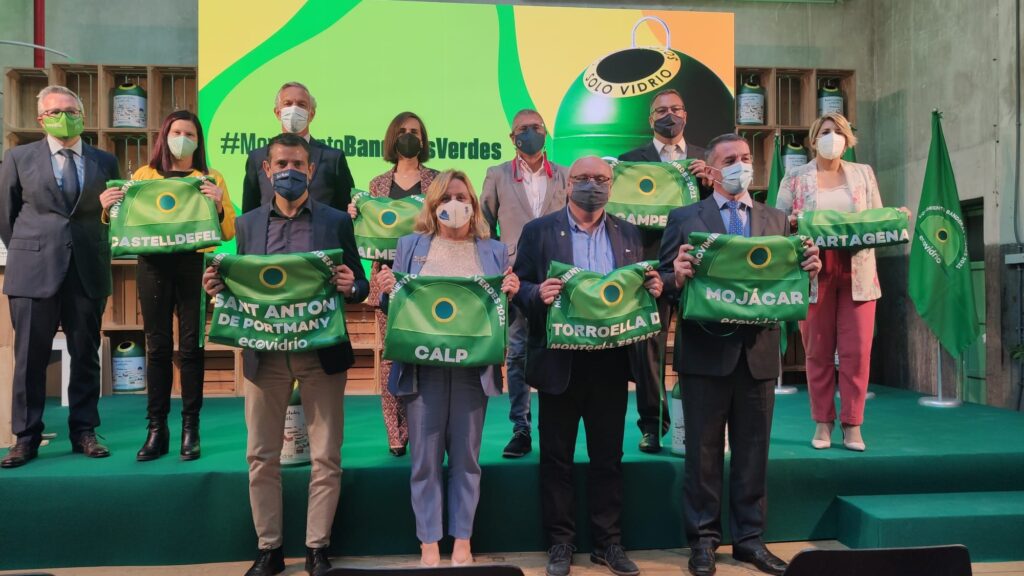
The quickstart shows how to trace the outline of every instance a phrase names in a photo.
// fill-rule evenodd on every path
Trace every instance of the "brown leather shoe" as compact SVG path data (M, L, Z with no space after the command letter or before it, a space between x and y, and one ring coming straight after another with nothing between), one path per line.
M90 431L82 433L77 440L72 440L72 453L81 453L90 458L104 458L110 456L109 450L104 446L98 442L95 432Z
M22 466L38 456L38 446L30 442L19 442L10 448L7 454L0 462L0 468L14 468Z

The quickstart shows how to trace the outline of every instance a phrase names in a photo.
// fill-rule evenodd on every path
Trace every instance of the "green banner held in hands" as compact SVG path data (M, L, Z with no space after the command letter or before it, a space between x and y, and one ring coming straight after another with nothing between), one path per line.
M225 288L213 298L213 316L209 334L209 341L227 345L263 351L304 351L339 345L348 340L344 316L344 302L333 281L336 267L342 262L342 249L304 253L255 255L206 254L206 264L218 267Z
M800 213L797 218L799 235L810 237L821 249L854 250L909 243L909 219L905 213L895 208L878 208L854 212L843 212L832 210L809 211Z
M422 211L424 200L423 195L415 195L400 199L393 199L385 197L373 197L367 192L359 192L352 198L358 210L358 215L354 222L354 232L360 257L364 259L389 262L394 261L399 238L413 232L417 216Z
M695 247L691 254L695 257L694 276L685 282L681 312L681 319L738 324L766 324L805 319L808 311L809 274L800 267L804 250L801 237L766 236L747 238L740 236L714 233L694 232L689 235L689 243Z
M548 277L562 279L564 286L549 308L547 316L547 335L548 349L597 350L624 346L653 337L662 329L656 300L644 286L646 273L655 269L656 262L644 261L618 268L605 275L554 261L549 266Z
M693 160L680 160L672 162L638 162L618 161L612 162L614 177L609 201L605 209L612 214L642 228L662 230L666 227L669 213L672 209L696 203L700 200L700 192L696 179L687 171Z
M207 178L186 177L145 180L112 180L107 182L107 187L119 187L124 189L125 195L122 200L113 204L109 210L109 234L112 256L118 256L190 252L219 245L222 239L219 219L215 203L200 192L200 187Z
M383 358L410 364L457 367L478 367L504 364L507 341L507 297L501 290L503 276L443 277L396 273L396 283L390 296Z

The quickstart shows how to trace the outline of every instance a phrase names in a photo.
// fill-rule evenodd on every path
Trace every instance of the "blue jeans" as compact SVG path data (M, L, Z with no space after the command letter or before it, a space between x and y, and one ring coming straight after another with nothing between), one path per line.
M531 432L531 396L530 389L526 382L526 354L528 327L526 316L514 307L511 307L512 315L512 321L509 327L509 342L506 360L508 392L510 403L510 411L509 418L513 425L513 430Z

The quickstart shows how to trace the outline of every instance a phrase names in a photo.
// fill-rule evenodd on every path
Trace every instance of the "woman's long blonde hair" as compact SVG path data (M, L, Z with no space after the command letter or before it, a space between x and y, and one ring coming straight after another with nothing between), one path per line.
M821 130L823 123L827 120L832 120L836 127L836 132L845 137L846 141L844 152L857 144L857 138L848 120L841 113L835 112L830 112L815 120L809 130L808 137L811 151L816 155L815 143Z
M471 232L474 237L480 239L490 238L489 228L483 217L479 200L468 177L464 172L456 170L446 170L436 176L426 191L424 206L417 218L415 226L415 232L432 235L436 234L439 226L436 215L436 209L442 202L442 198L453 180L461 180L468 189L473 212Z

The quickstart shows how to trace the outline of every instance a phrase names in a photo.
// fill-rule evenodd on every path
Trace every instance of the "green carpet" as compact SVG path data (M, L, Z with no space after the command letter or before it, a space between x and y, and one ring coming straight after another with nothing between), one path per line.
M173 456L138 464L133 457L145 436L144 396L117 396L101 400L102 435L114 454L106 460L91 460L70 453L66 442L65 409L49 405L45 421L61 436L40 451L40 458L25 467L0 472L0 569L66 566L180 564L251 559L257 546L248 503L242 399L207 399L202 416L203 458L183 463ZM920 407L915 393L873 386L877 398L868 402L864 433L869 451L859 454L842 449L837 430L832 450L816 451L808 444L813 431L806 392L777 398L769 470L768 541L835 539L839 533L839 496L1024 490L1024 414L976 405L948 410ZM343 451L343 493L334 529L332 554L344 555L415 553L417 549L408 485L408 459L389 455L377 397L356 396L346 399L346 433ZM521 460L505 460L499 455L510 434L507 395L490 401L482 451L482 496L476 520L474 549L481 551L544 550L540 520L537 439L532 453ZM683 545L681 506L683 460L667 453L651 456L639 453L635 409L630 404L624 445L625 499L622 536L627 549L673 548ZM286 554L297 557L303 553L307 467L284 471ZM585 498L585 446L581 430L577 451L577 490ZM577 506L578 545L590 548L585 506ZM172 447L181 438L173 426Z

